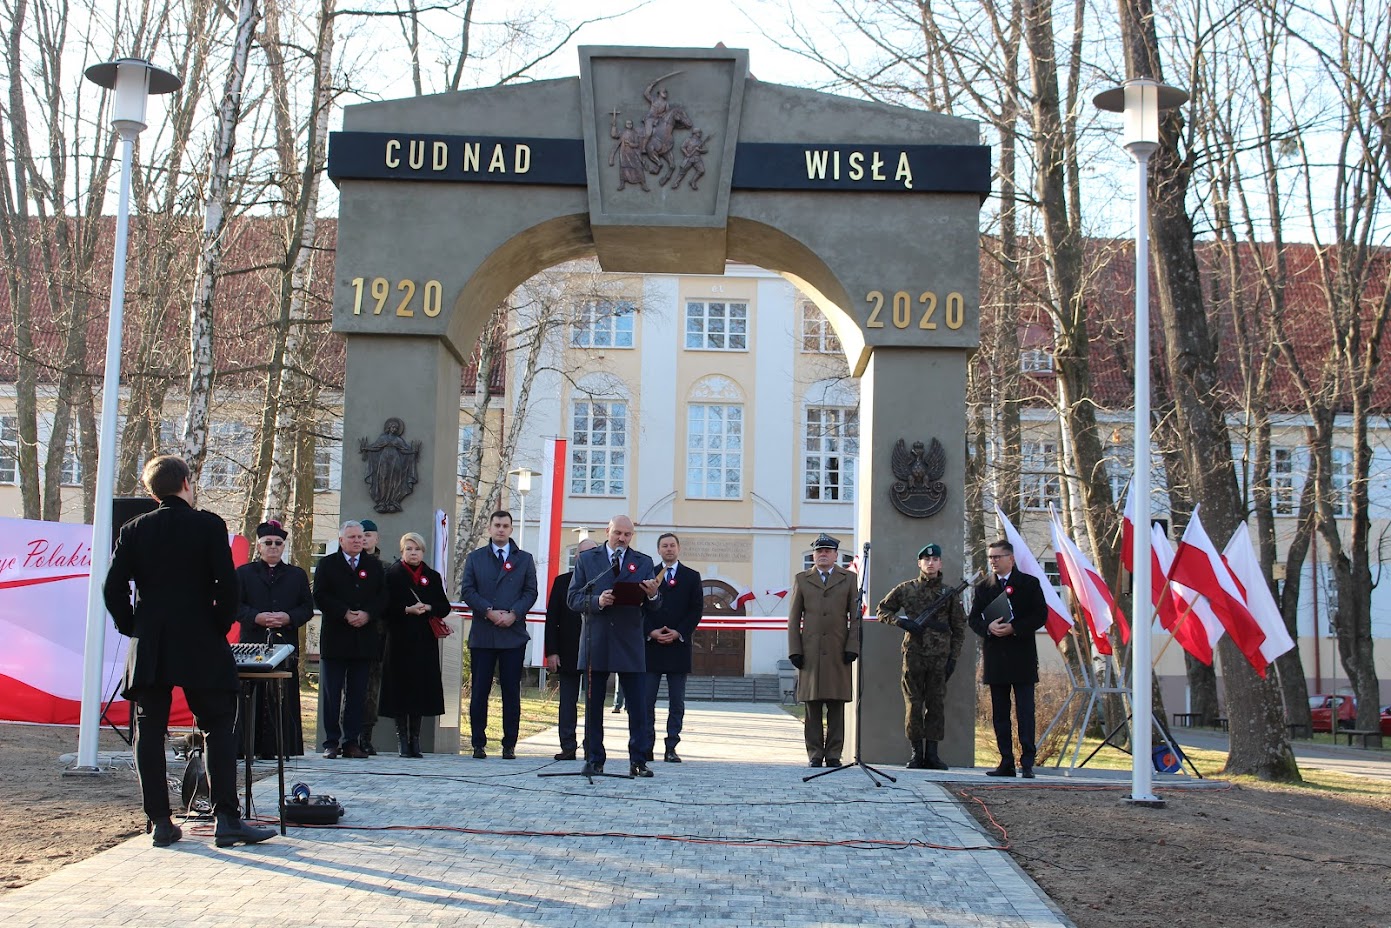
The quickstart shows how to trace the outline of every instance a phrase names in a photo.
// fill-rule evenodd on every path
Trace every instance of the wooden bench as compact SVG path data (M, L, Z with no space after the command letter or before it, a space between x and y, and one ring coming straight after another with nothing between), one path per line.
M1188 728L1195 727L1201 724L1203 717L1203 713L1176 713L1172 713L1173 723L1175 726Z
M1214 727L1224 732L1229 731L1229 720L1225 717L1219 717L1214 720Z
M1361 739L1361 745L1364 749L1382 746L1382 733L1378 730L1339 729L1336 733L1337 736L1345 736L1350 748L1355 737Z

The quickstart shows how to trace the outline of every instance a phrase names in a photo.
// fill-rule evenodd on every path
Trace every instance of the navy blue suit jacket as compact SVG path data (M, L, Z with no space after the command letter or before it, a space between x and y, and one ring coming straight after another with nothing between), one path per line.
M599 596L619 581L644 581L654 577L654 566L651 558L630 548L626 551L619 577L613 573L606 547L601 546L582 553L577 557L567 598L570 608L584 615L580 644L579 668L605 672L643 672L646 668L644 638L644 617L659 608L661 600L660 590L655 601L649 600L638 606L613 605L602 609L598 603Z
M524 646L531 638L526 626L526 615L538 598L538 587L535 563L531 555L512 544L505 565L499 565L490 543L470 553L466 561L461 587L461 597L471 609L473 617L467 643L470 648L489 648L506 649ZM513 612L517 620L508 628L501 628L488 621L485 614L489 608Z
M664 577L665 565L656 564L658 572L663 572L660 608L648 612L644 624L644 634L646 638L646 671L651 672L690 674L692 667L692 638L703 612L702 578L698 572L679 562L672 582L667 582ZM681 638L671 644L661 645L650 637L650 632L666 626L677 632Z

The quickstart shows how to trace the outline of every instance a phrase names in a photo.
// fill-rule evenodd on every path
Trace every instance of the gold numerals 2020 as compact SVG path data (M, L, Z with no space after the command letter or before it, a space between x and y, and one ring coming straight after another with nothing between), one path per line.
M350 280L354 291L353 315L363 314L365 296L371 304L372 315L380 315L387 306L394 303L394 316L411 317L415 315L415 305L419 306L425 316L435 318L442 312L442 284L436 280L427 280L421 288L414 280L404 279L397 282L393 288L390 281L382 277L367 278L357 277ZM416 304L417 293L421 294L420 301Z
M914 326L916 316L916 328L923 330L937 330L940 322L949 330L959 330L965 323L965 306L963 294L953 291L946 295L939 318L939 297L934 291L923 291L915 301L910 293L899 290L887 299L882 291L875 290L866 293L866 302L872 307L866 322L866 328L885 328L887 323L883 317L887 301L890 306L890 317L894 328L907 329Z

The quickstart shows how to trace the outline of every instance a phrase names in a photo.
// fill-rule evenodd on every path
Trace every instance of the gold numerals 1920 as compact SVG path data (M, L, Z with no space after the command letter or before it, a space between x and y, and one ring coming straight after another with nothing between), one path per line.
M427 280L421 288L414 280L404 279L396 283L394 289L399 296L394 301L395 305L394 316L411 317L415 315L414 301L418 291L421 295L420 307L424 315L431 318L437 317L442 312L442 284L437 280ZM353 315L362 315L364 304L364 293L374 304L371 310L372 315L380 315L392 300L392 284L384 277L367 278L357 277L350 280L354 290Z
M939 326L938 308L940 299L934 291L923 291L916 299L917 309L911 294L905 291L897 291L888 299L892 324L897 329L913 328L916 315L916 328L922 330L936 330ZM962 293L954 291L946 294L940 320L948 330L959 330L965 323L965 303ZM886 297L882 291L875 290L866 293L866 302L872 307L866 322L866 328L886 328L886 321L882 318L885 309Z

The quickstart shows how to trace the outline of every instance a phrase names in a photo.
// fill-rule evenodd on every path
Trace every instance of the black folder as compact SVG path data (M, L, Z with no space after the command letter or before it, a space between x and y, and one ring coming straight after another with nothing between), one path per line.
M615 599L614 605L625 606L635 606L640 605L647 600L647 594L638 582L628 581L617 581L612 588Z
M1005 622L1011 622L1013 618L1012 608L1007 593L1001 592L996 598L986 605L983 611L983 616L988 623L1002 618Z

